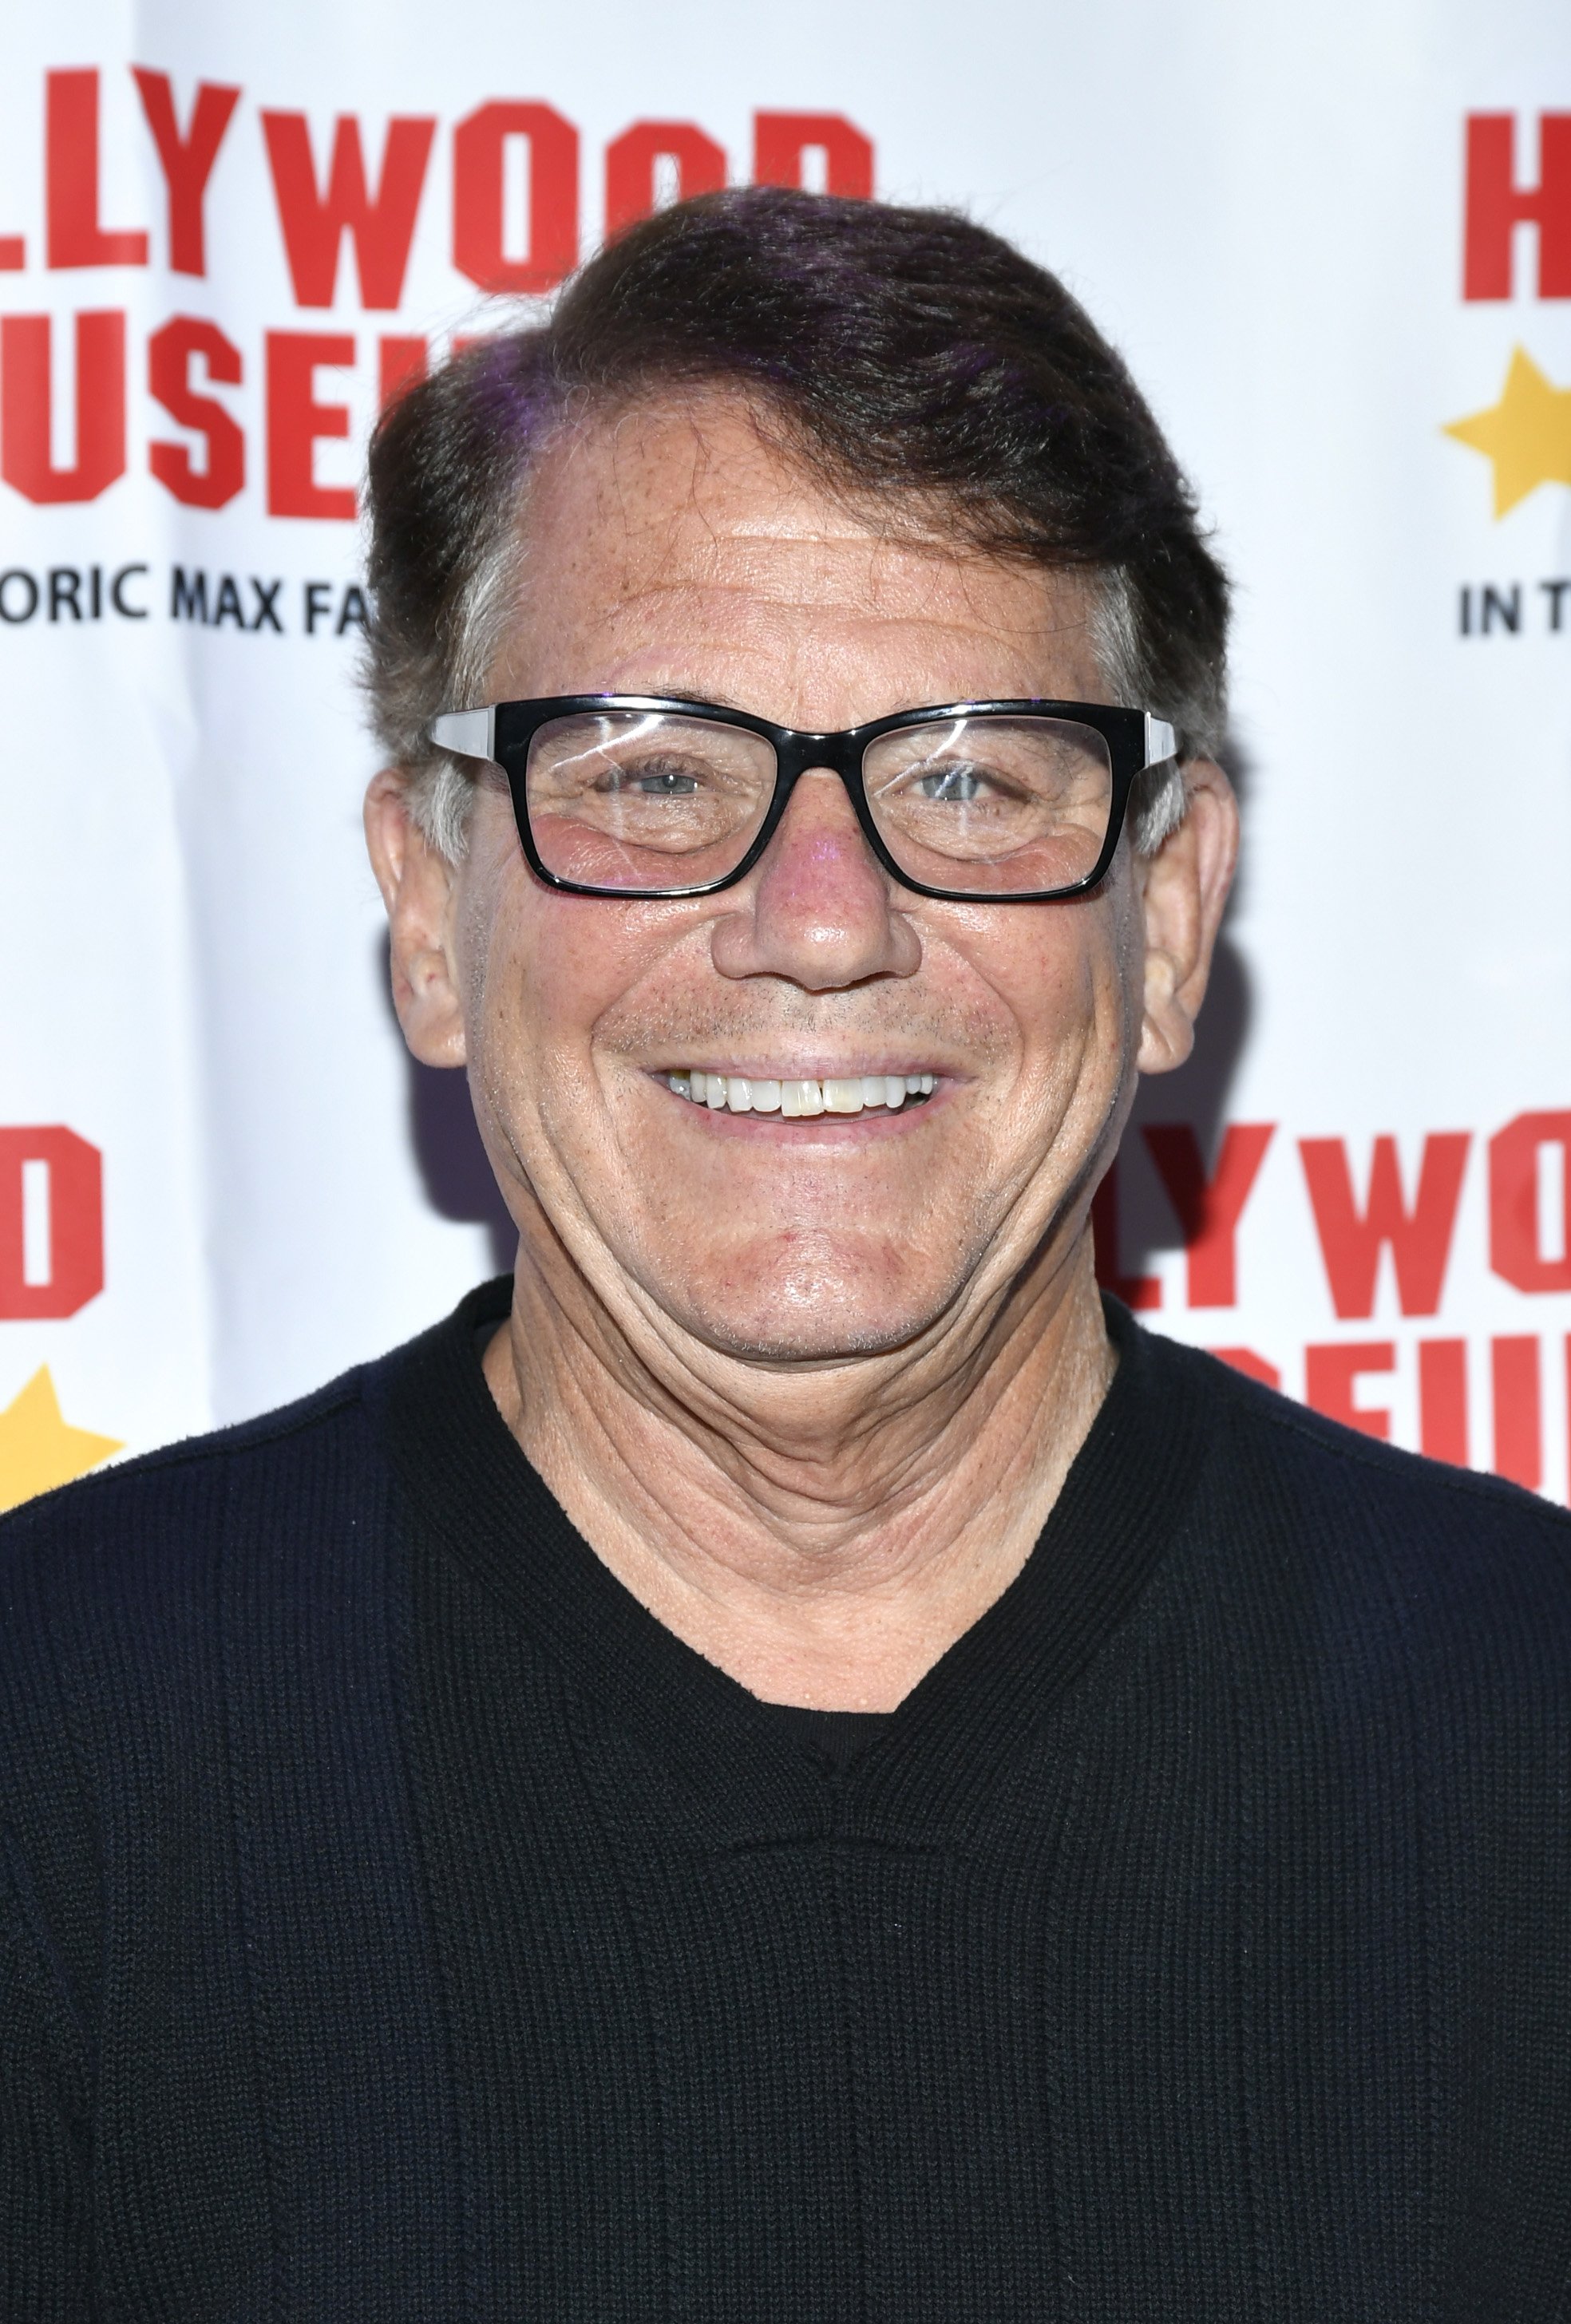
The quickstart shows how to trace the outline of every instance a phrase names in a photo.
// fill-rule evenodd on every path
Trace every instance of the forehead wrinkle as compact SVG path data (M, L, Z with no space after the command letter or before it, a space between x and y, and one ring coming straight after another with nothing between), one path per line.
M916 551L865 536L781 536L765 530L717 530L707 524L705 543L680 544L687 554L673 565L671 528L662 528L658 549L647 539L628 544L634 553L622 562L622 576L638 595L661 595L681 590L742 593L810 611L821 592L827 604L852 603L859 613L880 612L892 602L901 616L952 620L957 606L980 628L1056 632L1086 627L1090 611L1084 588L1043 568L1012 567L997 561L937 549ZM1004 581L1019 613L977 602L982 585Z
M985 629L956 610L947 621L918 610L894 616L854 603L826 609L821 601L767 600L744 584L698 587L685 580L668 582L615 608L601 635L609 655L596 665L596 683L615 690L688 696L811 727L839 726L938 700L968 698L978 693L1080 692L1086 678L1048 667L1056 632L1045 628L1019 632L1020 641L1036 644L1029 663L1042 666L1021 685L1017 671L977 667L977 650L1003 639L1011 653L1017 650L1011 627L996 621ZM843 702L843 715L806 709L827 685Z
M851 598L827 603L819 598L775 594L766 598L746 582L696 584L685 578L662 582L624 600L611 615L610 628L624 652L670 650L663 640L676 634L681 649L707 654L810 651L820 657L863 656L873 634L880 642L904 636L920 651L941 637L966 644L978 636L1055 634L975 619L955 618L920 609L877 613Z
M652 558L653 572L624 571L619 595L667 597L684 591L720 597L750 596L782 611L866 618L932 621L954 631L968 626L1020 638L1055 638L1085 633L1091 624L1087 591L1078 578L934 547L920 547L866 535L796 535L784 538L769 530L729 529L722 533L707 523L702 549L668 530ZM1003 604L979 604L982 585L1002 579L1013 583ZM673 554L683 545L689 550L689 570L671 570Z
M760 651L783 652L793 661L809 650L821 659L860 657L873 631L882 641L903 635L919 653L942 636L962 645L981 635L1043 645L1086 637L1087 619L1054 620L1046 607L1043 619L985 617L969 600L963 607L926 604L891 610L873 608L848 593L835 600L776 591L765 596L746 576L695 580L688 575L658 578L624 597L611 617L625 654L640 650L637 630L680 631L682 649L756 655ZM646 641L654 652L670 650L653 634Z

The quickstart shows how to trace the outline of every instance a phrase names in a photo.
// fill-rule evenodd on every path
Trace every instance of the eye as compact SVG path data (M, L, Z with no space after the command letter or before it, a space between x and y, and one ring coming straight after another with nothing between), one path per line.
M694 795L701 786L698 775L676 766L645 763L635 768L608 767L596 788L608 792L633 793L652 798L672 798Z
M984 774L972 766L950 764L940 768L930 769L917 778L913 789L924 799L959 803L973 803L991 786Z

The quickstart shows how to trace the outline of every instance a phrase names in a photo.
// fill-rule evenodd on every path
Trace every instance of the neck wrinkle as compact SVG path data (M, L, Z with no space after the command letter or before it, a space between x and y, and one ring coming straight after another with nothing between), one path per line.
M806 1430L763 1397L743 1408L706 1379L645 1358L593 1301L587 1318L568 1311L523 1259L508 1329L487 1352L486 1377L512 1433L595 1554L654 1617L754 1692L833 1707L875 1707L901 1694L1004 1590L1021 1570L1110 1383L1114 1362L1083 1234L1045 1277L1033 1268L975 1346L927 1387L912 1388L910 1360L893 1372L906 1393L892 1398L889 1370L857 1406Z

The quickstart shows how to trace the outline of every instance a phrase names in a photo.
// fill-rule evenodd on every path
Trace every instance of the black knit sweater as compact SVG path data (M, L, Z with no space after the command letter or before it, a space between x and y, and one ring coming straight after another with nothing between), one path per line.
M1563 1511L1350 1436L1116 1316L1118 1376L1037 1548L1016 1583L860 1748L824 1748L661 1628L594 1558L523 1460L485 1392L475 1341L504 1284L411 1346L276 1416L106 1473L16 1514L0 1533L0 2302L5 2318L504 2324L960 2324L1548 2319L1571 2316L1571 1524Z

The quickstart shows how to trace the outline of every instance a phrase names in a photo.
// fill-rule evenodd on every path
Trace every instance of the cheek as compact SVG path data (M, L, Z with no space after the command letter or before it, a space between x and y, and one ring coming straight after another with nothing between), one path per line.
M1122 1074L1123 1056L1138 1027L1141 954L1130 943L1132 923L1125 896L1116 890L1078 905L1019 908L1002 929L981 923L964 946L969 971L987 984L1014 1029L1022 1093L1033 1105L1054 1100L1066 1105L1080 1081Z
M515 1147L530 1146L531 1124L541 1123L554 1145L587 1132L599 1111L593 1055L597 1028L658 962L664 946L653 932L637 927L615 906L595 899L559 896L541 886L521 862L505 866L488 896L477 897L464 967L471 1076L477 1099L505 1124Z

